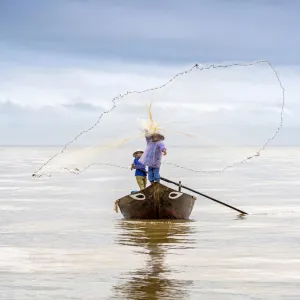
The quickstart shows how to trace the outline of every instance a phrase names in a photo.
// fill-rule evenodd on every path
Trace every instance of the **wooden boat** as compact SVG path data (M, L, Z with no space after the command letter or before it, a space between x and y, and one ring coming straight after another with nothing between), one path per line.
M115 201L115 209L118 213L118 206L125 219L188 219L192 211L196 198L196 197L183 193L183 192L174 190L160 183L154 183L143 190L123 197Z

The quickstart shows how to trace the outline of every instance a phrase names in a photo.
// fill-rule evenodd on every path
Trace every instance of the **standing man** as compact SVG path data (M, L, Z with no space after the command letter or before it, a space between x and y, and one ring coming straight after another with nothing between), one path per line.
M162 154L165 155L167 154L167 150L164 143L163 144L164 136L158 133L154 133L150 134L146 129L145 134L146 141L147 143L147 147L140 159L139 162L146 166L148 166L148 178L152 185L155 182L160 182L160 170Z

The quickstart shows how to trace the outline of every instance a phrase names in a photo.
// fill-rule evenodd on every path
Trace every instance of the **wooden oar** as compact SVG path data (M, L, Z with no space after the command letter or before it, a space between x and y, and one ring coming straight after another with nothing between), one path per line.
M161 177L160 178L160 179L166 182L171 183L175 185L190 191L200 195L218 203L228 207L239 212L244 215L248 215L247 213L234 207L227 204L216 199L199 192L196 191L192 189L177 183L165 178Z
M216 199L202 193L196 191L192 189L177 183L165 178L161 177L160 178L160 179L166 182L171 183L175 185L195 193L207 198L220 204L228 207L239 212L244 215L248 215L249 214L232 206ZM147 175L147 172L140 170L141 171Z

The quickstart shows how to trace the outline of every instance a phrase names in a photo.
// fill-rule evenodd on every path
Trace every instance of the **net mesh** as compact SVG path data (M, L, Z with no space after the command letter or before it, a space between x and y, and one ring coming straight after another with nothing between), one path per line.
M169 153L163 160L162 165L171 168L179 168L187 171L208 174L223 172L227 170L261 155L262 151L275 139L283 125L283 120L285 101L285 90L275 68L266 60L257 62L202 66L198 64L173 76L164 83L155 87L142 90L130 91L112 98L109 108L107 102L103 101L103 106L108 107L91 126L83 130L46 161L32 175L36 177L51 176L56 172L64 171L79 174L86 171L92 167L103 166L129 169L133 152L138 148L144 149L146 145L144 134L145 128L151 132L161 132L165 137L165 143ZM257 147L251 153L246 151L236 151L226 159L217 159L209 165L202 162L200 166L197 159L226 152L231 153L231 146L251 145ZM81 146L85 143L90 146Z

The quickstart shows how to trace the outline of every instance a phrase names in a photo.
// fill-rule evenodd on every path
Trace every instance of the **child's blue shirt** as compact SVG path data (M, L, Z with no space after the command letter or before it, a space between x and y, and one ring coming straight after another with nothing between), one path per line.
M135 158L133 164L134 162L135 169L136 167L135 176L147 176L145 172L146 172L146 170L145 166L141 163L139 162L139 158Z

